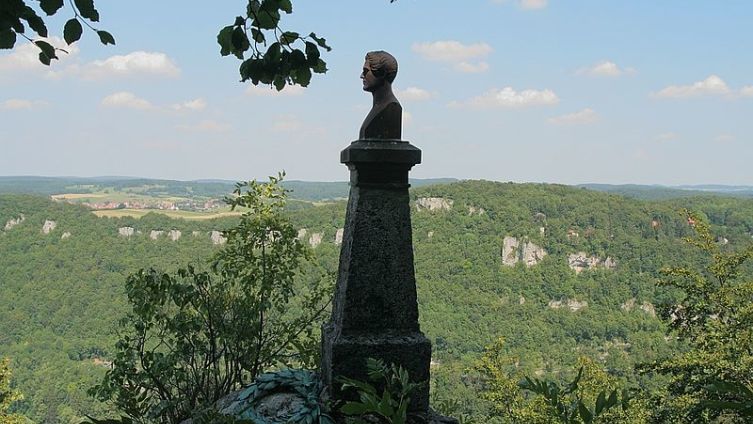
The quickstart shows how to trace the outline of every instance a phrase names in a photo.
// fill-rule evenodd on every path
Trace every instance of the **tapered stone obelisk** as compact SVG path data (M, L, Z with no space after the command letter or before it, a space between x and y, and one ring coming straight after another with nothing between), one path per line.
M428 383L432 344L419 329L409 198L409 170L421 161L421 150L401 139L401 125L402 109L392 93L391 86L397 71L397 63L392 56L384 52L372 52L367 55L363 71L364 89L373 93L374 106L362 126L359 139L341 152L341 160L350 170L350 189L331 321L322 327L322 376L332 398L339 399L353 395L341 392L337 377L342 376L367 381L366 358L375 358L400 365L408 371L412 381L426 381L423 387L412 394L409 412L425 417L428 411L429 391Z

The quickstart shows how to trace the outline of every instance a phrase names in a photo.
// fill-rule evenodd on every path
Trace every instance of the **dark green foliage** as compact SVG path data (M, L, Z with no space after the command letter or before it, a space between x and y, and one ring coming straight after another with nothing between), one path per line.
M331 50L324 39L312 32L307 36L303 36L299 32L283 30L279 27L282 12L286 14L293 13L291 0L249 0L247 4L246 15L236 17L234 23L221 29L218 34L217 41L220 46L220 55L225 56L232 54L242 61L239 70L242 81L250 80L254 85L263 84L272 86L279 91L287 85L309 86L312 73L323 73L327 71L326 64L320 57L320 49ZM303 49L295 47L298 43ZM268 40L274 40L268 44Z
M10 49L15 46L18 34L40 48L39 62L49 66L52 59L58 59L57 51L68 53L64 49L57 48L42 40L32 40L33 35L29 35L22 21L25 21L29 28L40 37L48 37L48 29L43 19L27 4L27 0L3 0L0 4L0 49ZM82 34L82 22L98 34L102 44L116 44L113 36L106 31L98 30L88 22L95 23L99 21L99 14L95 7L93 0L76 0L69 2L73 17L66 22L63 31L63 37L65 41L69 45L79 40ZM64 0L38 0L38 7L49 16L56 15L64 5Z
M411 382L407 371L403 368L394 364L386 365L383 361L371 358L367 358L366 364L370 383L342 377L337 380L342 384L343 390L353 389L357 392L359 400L345 402L339 409L340 413L350 416L356 417L356 423L364 424L372 421L364 420L364 417L371 417L388 424L406 424L408 417L408 409L411 393L425 384L426 382L415 383ZM378 389L375 385L381 386L381 393Z
M223 232L228 242L214 257L210 271L198 271L192 264L172 274L158 272L153 269L143 270L129 276L126 282L126 294L132 310L121 322L122 335L116 346L112 368L91 392L101 400L113 400L117 408L133 419L176 424L211 406L224 395L256 378L264 369L282 364L299 364L310 367L318 356L310 351L317 344L313 333L323 319L331 292L321 275L314 276L304 284L296 284L295 275L311 255L296 238L296 231L284 215L285 192L279 185L280 178L270 178L269 183L238 183L234 195L226 200L233 207L243 207L245 211L238 224Z

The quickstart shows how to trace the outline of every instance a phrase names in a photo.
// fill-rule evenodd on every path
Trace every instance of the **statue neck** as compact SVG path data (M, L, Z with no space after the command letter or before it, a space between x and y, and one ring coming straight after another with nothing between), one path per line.
M373 105L372 109L380 108L390 103L394 102L398 102L395 96L389 83L386 82L377 89L372 92L373 98Z

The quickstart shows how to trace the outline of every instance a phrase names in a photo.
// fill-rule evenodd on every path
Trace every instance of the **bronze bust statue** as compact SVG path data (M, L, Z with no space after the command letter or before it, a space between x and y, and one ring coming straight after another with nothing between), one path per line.
M359 135L360 140L375 139L382 139L401 140L402 107L392 92L392 83L397 75L398 65L395 57L384 51L373 51L366 54L365 61L361 77L363 81L363 90L373 93L373 106L363 123Z

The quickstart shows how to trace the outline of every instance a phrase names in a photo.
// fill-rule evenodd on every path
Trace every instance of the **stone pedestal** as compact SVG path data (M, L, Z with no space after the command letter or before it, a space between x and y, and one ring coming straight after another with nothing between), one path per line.
M367 381L366 358L372 357L400 365L408 371L413 381L426 381L426 385L412 395L409 411L425 416L428 410L429 392L428 382L432 343L419 330L409 199L408 171L421 161L421 151L407 142L399 140L357 140L341 152L341 160L350 170L350 191L331 321L323 326L322 343L322 377L332 397L338 399L353 395L340 392L336 377L341 376Z

